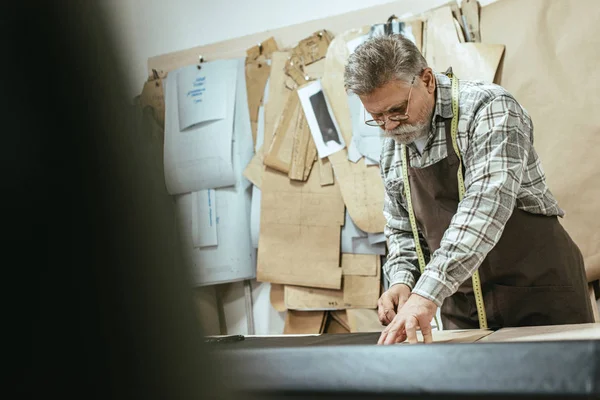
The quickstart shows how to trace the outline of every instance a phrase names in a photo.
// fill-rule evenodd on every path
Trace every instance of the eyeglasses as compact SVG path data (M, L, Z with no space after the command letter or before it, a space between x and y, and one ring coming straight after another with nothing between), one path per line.
M409 94L408 94L406 110L404 114L400 113L391 113L386 119L395 122L404 121L409 119L409 115L408 115L413 85L416 79L417 75L415 75L412 80L410 84ZM376 119L365 120L365 124L371 126L384 126L386 123L385 114L388 114L383 112L383 119ZM366 115L363 117L366 119Z

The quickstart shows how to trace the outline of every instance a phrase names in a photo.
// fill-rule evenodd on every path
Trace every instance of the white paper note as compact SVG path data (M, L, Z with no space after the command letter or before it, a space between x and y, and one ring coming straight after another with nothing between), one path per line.
M384 23L372 25L369 33L369 37L385 35L386 33L386 29L391 29L391 34L397 34L404 33L404 29L406 25L400 21L392 21L391 24Z
M363 105L359 97L350 93L348 96L348 103L351 115L352 123L352 140L355 145L358 152L362 155L373 160L379 160L382 146L382 132L381 128L377 126L373 127L365 124L365 119L371 119L370 115L366 113Z
M233 141L241 141L236 145L234 142L232 148L233 158L239 158L239 162L234 159L234 170L236 184L240 184L242 189L247 190L247 194L250 199L252 183L248 179L243 176L243 171L254 155L254 141L252 135L245 74L245 59L238 59L237 84L235 94L235 113L233 131ZM248 214L250 211L250 204L248 204Z
M213 69L209 62L200 69L192 67L183 68L177 75L178 110L179 114L179 126L181 132L196 124L225 118L227 113L226 84L226 75L221 76L221 71Z
M264 116L264 106L261 105L259 108L257 126L257 135L256 140L255 151L258 151L262 146L264 142L265 121Z
M353 137L353 138L348 148L348 158L351 162L356 163L363 157L361 153L358 150Z
M350 54L354 53L357 47L363 43L364 43L364 41L368 39L368 35L364 35L347 42L347 44L346 45L348 49Z
M326 157L346 147L345 143L339 127L329 104L322 89L319 79L297 90L308 124L320 158Z
M261 190L253 184L252 190L251 213L250 221L251 229L251 235L253 247L258 250L259 235L260 231L261 200Z
M165 80L165 130L164 159L165 181L168 192L173 195L229 186L233 185L236 181L232 164L232 140L236 95L236 81L238 74L238 60L233 60L221 60L203 64L203 70L208 74L214 74L225 82L225 88L222 94L226 101L226 114L225 118L193 125L182 132L179 128L179 116L177 75L188 69L198 69L194 65L170 72Z
M367 235L369 244L384 243L386 242L386 238L384 233L382 232L380 233L368 233Z
M359 254L367 254L386 255L386 250L385 243L370 244L367 237L354 237L351 239L351 243L350 247L344 247L342 252L346 253Z
M251 192L248 181L242 176L243 169L253 156L253 141L247 106L245 73L237 73L236 114L233 138L233 168L236 178L234 186L216 189L215 197L217 220L217 246L201 248L193 248L192 222L193 198L192 194L184 194L176 197L176 203L185 259L192 271L194 284L198 286L236 281L254 278L256 269L256 252L252 246L250 230L250 218ZM234 60L237 70L244 70L244 59Z
M279 335L283 334L285 319L285 312L279 312L273 308L270 301L271 283L263 282L258 282L253 279L252 283L253 313L256 335Z
M345 222L341 232L341 253L362 254L370 254L385 255L386 248L385 247L385 242L382 243L370 244L368 234L356 226L346 210L345 217Z
M393 34L401 34L411 41L416 44L416 40L413 33L411 25L398 21L393 21L391 25L391 29ZM371 37L385 34L386 24L376 24L371 27L370 31L368 36Z
M208 190L192 193L193 200L192 207L192 230L194 247L200 247L215 246L218 244L217 239L217 226L216 222L217 218L215 200L215 189L208 189Z
M364 161L365 165L369 166L372 165L377 165L380 163L376 160L372 159L368 157L365 157Z

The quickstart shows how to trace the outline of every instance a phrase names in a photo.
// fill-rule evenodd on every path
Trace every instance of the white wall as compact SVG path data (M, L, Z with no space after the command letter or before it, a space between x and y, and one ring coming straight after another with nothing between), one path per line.
M390 0L303 0L299 1L281 0L170 0L105 0L104 3L113 27L113 31L122 51L129 83L127 93L132 97L139 93L147 75L146 63L149 57L197 46L216 42L335 15L390 2ZM496 0L479 0L482 6ZM420 0L397 0L401 2L415 2ZM435 0L442 5L449 0Z
M389 2L389 0L306 0L300 1L278 0L170 0L106 0L105 4L126 63L127 72L130 83L127 91L132 97L138 94L146 78L146 65L148 57L201 45L213 43L237 37L334 15Z

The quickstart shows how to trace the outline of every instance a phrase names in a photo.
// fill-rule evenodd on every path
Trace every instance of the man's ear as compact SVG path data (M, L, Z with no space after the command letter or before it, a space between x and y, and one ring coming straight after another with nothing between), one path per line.
M434 92L436 88L436 80L433 72L431 68L427 67L423 71L421 75L421 78L425 85L427 90L430 94Z

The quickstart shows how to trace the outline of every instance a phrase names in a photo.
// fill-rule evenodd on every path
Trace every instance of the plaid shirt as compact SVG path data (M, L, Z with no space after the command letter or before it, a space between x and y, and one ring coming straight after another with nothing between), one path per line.
M400 145L388 138L384 139L380 167L385 189L384 214L387 222L385 228L389 254L383 270L391 285L405 283L416 293L435 302L438 306L472 275L499 240L505 225L515 207L531 213L562 217L564 213L548 188L539 158L533 147L533 126L529 115L506 90L499 86L476 81L459 81L459 118L457 139L463 161L466 193L441 241L440 248L431 255L421 236L421 243L427 263L424 273L420 274L403 188ZM431 130L421 156L413 143L408 145L410 165L415 168L427 167L447 157L444 119L453 117L451 102L451 81L446 75L437 74L436 102Z

